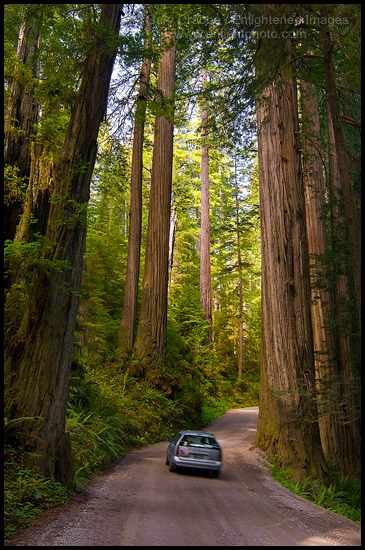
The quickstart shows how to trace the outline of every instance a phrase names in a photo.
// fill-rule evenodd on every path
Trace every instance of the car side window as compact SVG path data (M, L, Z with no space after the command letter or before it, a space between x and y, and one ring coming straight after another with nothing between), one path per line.
M178 440L180 439L181 435L179 432L178 434L176 434L173 440L174 444L177 444Z

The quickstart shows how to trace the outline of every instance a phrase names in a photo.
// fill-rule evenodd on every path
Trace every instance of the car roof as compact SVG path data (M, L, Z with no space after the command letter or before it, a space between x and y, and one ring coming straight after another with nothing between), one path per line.
M197 430L182 429L179 433L186 435L190 435L207 436L211 436L215 437L213 433Z

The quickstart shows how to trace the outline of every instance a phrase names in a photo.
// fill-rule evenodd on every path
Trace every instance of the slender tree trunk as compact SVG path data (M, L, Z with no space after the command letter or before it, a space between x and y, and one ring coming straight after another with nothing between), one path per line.
M282 465L291 467L301 478L309 475L322 479L326 479L326 466L320 442L317 411L315 404L315 379L313 345L310 312L310 298L307 239L305 225L305 211L298 141L297 91L293 78L285 76L265 90L259 99L257 109L259 140L259 168L262 250L262 350L259 424L256 439L257 445L270 455L278 455Z
M22 321L17 332L6 340L5 380L7 387L7 405L11 412L11 418L25 418L14 436L19 445L38 454L33 460L35 464L45 476L59 480L69 487L73 481L73 469L69 436L65 432L65 416L75 323L80 289L86 230L86 213L90 184L96 156L98 130L106 109L110 81L116 48L121 12L121 4L106 4L101 6L100 32L97 44L93 44L86 62L79 91L71 117L58 164L55 171L53 196L48 220L46 237L49 244L42 264L34 269L31 289Z
M143 159L143 147L145 119L151 63L147 56L143 61L141 70L140 85L135 117L131 174L131 192L130 215L128 246L128 254L124 302L119 334L118 346L121 354L127 353L132 348L134 341L137 310L140 263L140 253L142 222L142 181ZM150 47L152 28L151 12L147 9L145 15L146 48Z
M165 113L156 117L154 146L152 166L150 201L143 286L139 324L134 348L136 357L143 369L147 369L164 360L166 352L168 273L170 216L171 203L172 170L173 148L173 92L175 81L175 66L176 68L174 37L171 32L164 32L163 39L166 43L166 48L160 59L158 75L158 88L161 93L161 100Z
M240 266L239 271L239 350L238 373L238 379L240 380L242 379L243 361L243 288L242 271L241 254L239 250L238 257Z
M174 252L176 236L177 228L177 210L176 205L174 205L171 216L170 224L169 239L169 282L171 282L172 272L174 261Z
M242 378L243 360L243 287L242 268L241 245L240 235L239 228L239 205L238 190L236 178L236 158L235 161L235 192L236 214L237 247L238 259L239 287L239 350L238 373L238 379L241 380Z
M202 122L201 132L202 138L201 161L201 226L200 259L200 302L204 317L208 324L204 343L208 345L212 344L212 310L211 287L211 271L210 248L210 215L209 192L209 151L207 127L208 121L208 112L205 98L203 99ZM206 72L204 69L202 77L204 89L206 85Z

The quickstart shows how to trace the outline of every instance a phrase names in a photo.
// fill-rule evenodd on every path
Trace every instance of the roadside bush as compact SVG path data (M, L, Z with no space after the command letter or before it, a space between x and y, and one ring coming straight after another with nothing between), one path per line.
M330 471L331 484L327 487L323 486L319 481L309 477L301 480L295 477L290 469L283 469L279 467L275 457L271 457L272 465L268 467L272 473L274 478L281 484L303 498L323 508L330 510L355 522L361 525L361 484L353 480L346 478L334 470Z
M5 469L4 486L4 533L6 538L11 538L16 533L18 529L30 526L36 518L40 516L43 510L57 505L66 501L71 493L60 483L50 481L34 471L28 468L24 468L22 463L25 453L20 453L15 450L9 445L5 445L4 465Z

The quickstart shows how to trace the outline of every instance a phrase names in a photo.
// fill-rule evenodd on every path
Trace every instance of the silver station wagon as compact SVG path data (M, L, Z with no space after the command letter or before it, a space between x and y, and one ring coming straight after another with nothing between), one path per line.
M169 443L166 456L166 464L169 465L169 470L172 471L180 467L203 469L208 469L211 475L215 477L219 476L220 469L222 465L222 451L220 446L213 434L201 431L187 430L182 430L177 433L173 439L168 439Z

